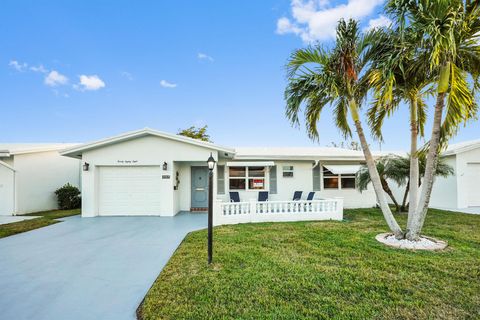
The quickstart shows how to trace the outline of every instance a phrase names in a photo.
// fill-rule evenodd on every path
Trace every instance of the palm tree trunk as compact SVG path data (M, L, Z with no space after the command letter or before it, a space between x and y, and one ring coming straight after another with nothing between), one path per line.
M352 118L355 124L356 130L360 141L367 165L376 197L385 219L390 229L394 234L396 238L400 239L404 237L404 234L394 217L386 200L385 194L383 190L380 178L372 155L365 136L358 112L357 105L354 99L349 100L349 107Z
M383 190L387 193L394 204L396 208L396 212L400 213L400 207L397 201L396 200L394 195L388 184L388 183L385 179L381 177L381 181Z
M427 212L434 181L434 177L438 155L438 151L441 134L441 129L442 115L445 103L446 90L438 92L435 109L433 126L432 130L432 134L429 145L425 167L425 172L422 184L421 193L414 217L412 219L410 228L406 236L408 240L416 241L418 240L424 223Z
M418 132L418 114L417 95L411 100L410 107L410 122L411 138L410 161L410 166L409 189L409 206L408 213L407 228L406 233L408 234L414 220L415 212L417 207L418 199L418 193L419 187L417 183L419 176L419 166L417 150Z
M403 198L401 208L402 211L405 211L406 209L406 205L407 197L409 193L410 180L409 180L406 186L406 187Z

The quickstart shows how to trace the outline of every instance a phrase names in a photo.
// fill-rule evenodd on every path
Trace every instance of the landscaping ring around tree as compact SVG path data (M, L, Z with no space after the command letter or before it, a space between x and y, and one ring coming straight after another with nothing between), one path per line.
M441 250L445 249L449 244L445 241L439 240L434 238L425 236L421 236L419 241L411 241L407 239L396 239L393 233L381 233L376 236L375 239L380 242L388 246L400 249L419 250L423 250L434 251Z

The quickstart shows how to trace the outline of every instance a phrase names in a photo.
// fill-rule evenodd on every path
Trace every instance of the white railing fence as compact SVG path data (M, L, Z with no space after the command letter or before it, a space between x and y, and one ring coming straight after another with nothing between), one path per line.
M284 201L272 201L260 202L252 200L247 202L225 202L219 201L215 202L213 214L213 221L214 225L232 224L255 222L274 222L297 221L320 220L343 220L343 198L332 198L334 199L316 200Z

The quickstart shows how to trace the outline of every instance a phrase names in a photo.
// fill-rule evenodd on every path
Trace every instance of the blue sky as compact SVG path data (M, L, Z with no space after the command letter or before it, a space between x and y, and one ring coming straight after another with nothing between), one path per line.
M332 30L339 17L353 17L361 20L362 28L388 23L388 18L381 15L382 0L318 1L280 0L244 1L43 1L3 0L0 5L0 91L1 129L0 142L86 142L145 127L171 132L193 125L208 125L212 139L217 143L230 146L297 146L326 145L343 140L333 125L330 112L324 113L320 122L320 143L311 143L303 130L292 128L284 116L285 62L292 50L304 46L310 41L318 40L328 45L332 39ZM408 149L408 113L403 107L394 118L386 122L384 150ZM479 121L461 129L454 141L462 141L480 138ZM379 145L370 139L373 146Z

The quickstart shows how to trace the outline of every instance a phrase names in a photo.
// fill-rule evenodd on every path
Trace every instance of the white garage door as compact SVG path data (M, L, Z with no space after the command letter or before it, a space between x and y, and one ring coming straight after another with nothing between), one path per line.
M467 166L466 176L467 178L468 205L469 206L480 206L480 190L479 186L480 180L480 163L468 163Z
M161 207L161 171L159 166L137 166L133 167L100 167L99 172L99 215L105 216L118 215L160 215Z

